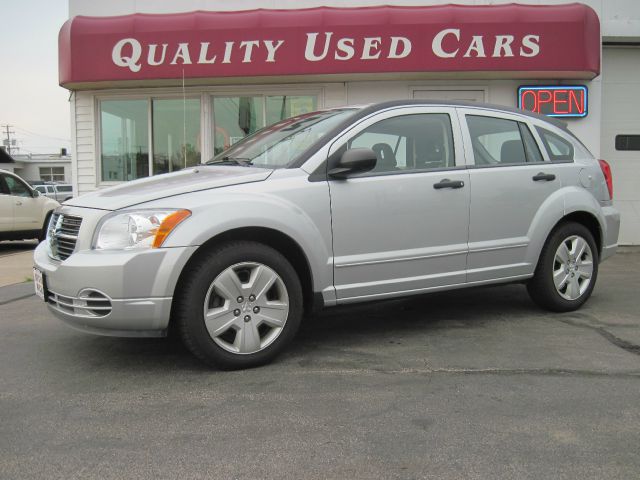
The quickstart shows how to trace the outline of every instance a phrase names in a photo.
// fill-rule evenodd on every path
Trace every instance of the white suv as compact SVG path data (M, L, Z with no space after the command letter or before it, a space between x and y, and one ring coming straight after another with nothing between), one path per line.
M40 195L38 191L34 190L23 180L18 176L8 171L0 169L0 240L18 240L36 238L42 240L46 235L46 227L53 210L60 205L57 201Z

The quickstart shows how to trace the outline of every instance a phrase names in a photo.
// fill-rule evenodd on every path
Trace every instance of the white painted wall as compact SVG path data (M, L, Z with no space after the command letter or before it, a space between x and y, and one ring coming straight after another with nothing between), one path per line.
M607 100L603 106L602 121L602 157L611 164L614 181L614 203L621 213L622 219L620 237L620 244L640 244L640 151L616 151L615 146L615 136L619 134L631 134L640 135L640 77L640 48L604 48L603 53L603 89Z
M261 8L286 9L307 8L321 6L344 7L353 7L377 5L411 5L415 6L448 4L452 3L475 5L513 3L512 0L449 0L283 0L237 0L233 1L221 0L116 0L93 2L85 0L69 0L69 17L77 15L108 16L113 15L124 15L134 13L164 13L185 12L197 10L224 11L232 11ZM605 40L620 37L640 37L640 0L582 0L581 2L593 8L601 18L603 36ZM575 3L571 0L520 0L516 3L527 4L540 4L544 5L570 3Z

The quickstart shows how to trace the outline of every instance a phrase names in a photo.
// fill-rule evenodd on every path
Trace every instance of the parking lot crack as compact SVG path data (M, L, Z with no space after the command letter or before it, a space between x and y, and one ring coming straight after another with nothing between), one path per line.
M300 373L308 374L360 375L365 374L377 374L408 375L412 374L423 375L436 375L440 374L463 375L502 375L506 376L519 375L560 376L589 377L628 378L640 378L640 371L635 370L629 371L618 371L589 370L554 368L491 368L440 367L442 368L420 368L380 369L355 368L351 369L325 369L305 370Z
M636 355L640 355L640 345L638 345L623 339L615 335L603 327L592 323L599 323L598 319L590 315L589 317L585 316L586 323L582 317L572 316L574 317L565 316L557 318L559 321L565 324L576 327L589 329L596 332L613 345L625 351Z

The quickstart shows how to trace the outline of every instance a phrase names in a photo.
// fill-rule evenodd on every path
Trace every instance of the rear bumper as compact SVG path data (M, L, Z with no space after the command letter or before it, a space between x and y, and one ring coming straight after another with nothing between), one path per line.
M617 251L620 226L620 215L617 209L612 206L601 207L605 222L605 230L603 233L603 244L600 260L601 262L612 256Z

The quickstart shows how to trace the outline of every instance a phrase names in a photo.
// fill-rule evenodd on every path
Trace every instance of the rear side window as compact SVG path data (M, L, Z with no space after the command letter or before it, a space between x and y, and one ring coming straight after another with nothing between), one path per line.
M62 186L57 186L57 190L60 192L71 192L72 190L72 186L68 185L63 185L65 186L60 185Z
M552 132L540 127L536 127L542 139L545 148L551 161L574 161L574 148L571 142Z
M537 144L527 125L521 122L493 117L468 115L466 117L473 148L475 164L480 166L503 165L513 165L538 162L544 161Z

